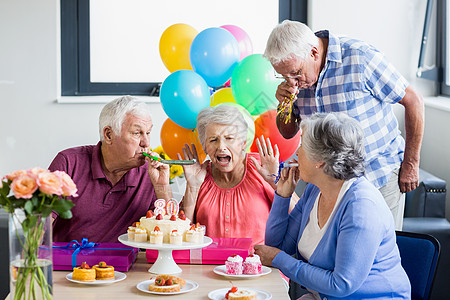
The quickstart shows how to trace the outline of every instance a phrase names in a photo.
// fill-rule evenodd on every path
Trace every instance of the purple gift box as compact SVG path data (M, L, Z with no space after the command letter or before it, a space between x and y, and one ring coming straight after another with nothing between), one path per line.
M86 248L79 250L78 254L73 255L76 249L72 248L66 249L60 249L67 246L68 242L53 242L53 270L73 270L72 263L72 258L76 266L80 266L82 262L85 262L91 266L97 264L101 261L105 261L108 265L112 265L118 271L128 271L136 259L139 249L130 247L120 243L99 243L91 248Z
M208 246L200 249L182 250L176 250L172 251L174 261L179 264L224 264L229 256L236 254L246 258L252 245L252 238L218 238L212 237L213 242ZM146 254L147 262L154 263L158 256L158 251L147 249Z

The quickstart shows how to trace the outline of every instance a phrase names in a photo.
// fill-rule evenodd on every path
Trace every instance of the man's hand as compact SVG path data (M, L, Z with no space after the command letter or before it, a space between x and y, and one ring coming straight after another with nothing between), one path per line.
M406 193L411 191L417 188L419 184L419 167L405 161L401 164L399 176L399 184L400 190L402 193Z
M268 266L272 266L272 262L275 257L281 250L277 248L265 245L256 245L254 246L255 252L255 254L259 255L261 259L261 263L264 265Z
M146 159L149 164L148 170L149 176L155 190L156 197L159 199L164 199L169 200L172 196L172 192L169 185L169 179L170 169L167 164L163 164L147 157ZM150 156L159 157L159 156L156 152L152 152Z
M148 160L149 166L148 171L150 178L151 181L154 186L161 186L168 185L169 183L169 176L170 170L169 165L168 165L146 157L147 162ZM151 156L155 157L159 157L159 155L155 152L151 152Z
M297 86L291 86L285 81L283 81L277 88L277 90L275 96L277 100L281 103L286 99L284 98L290 99L290 98L292 94L297 95L299 91ZM297 97L295 97L294 102L296 98Z

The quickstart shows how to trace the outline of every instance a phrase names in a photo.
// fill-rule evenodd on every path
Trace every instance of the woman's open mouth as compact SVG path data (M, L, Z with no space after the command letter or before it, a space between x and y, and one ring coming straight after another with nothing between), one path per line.
M216 159L219 165L224 166L228 165L229 164L231 160L231 156L227 155L220 155L216 156Z

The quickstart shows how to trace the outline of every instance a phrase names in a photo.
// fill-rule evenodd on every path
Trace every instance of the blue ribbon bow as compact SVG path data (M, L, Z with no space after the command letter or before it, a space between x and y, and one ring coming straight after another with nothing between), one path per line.
M74 249L71 260L72 268L75 268L77 264L77 256L79 252L83 249L87 249L96 247L99 243L90 242L89 243L87 238L82 238L81 243L81 245L77 240L73 240L70 242L65 246L53 246L53 248L58 249Z

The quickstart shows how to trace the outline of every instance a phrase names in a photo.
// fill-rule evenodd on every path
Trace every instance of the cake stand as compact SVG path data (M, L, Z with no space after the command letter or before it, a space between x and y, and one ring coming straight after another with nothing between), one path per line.
M128 241L128 234L123 234L118 237L118 239L120 242L126 245L137 248L158 250L158 255L157 259L153 265L148 271L148 272L156 274L177 274L182 272L182 270L175 262L172 255L172 250L177 250L196 249L205 247L211 244L212 240L210 237L204 236L202 243L193 243L185 242L181 245L167 244L152 244L148 242L142 242Z

